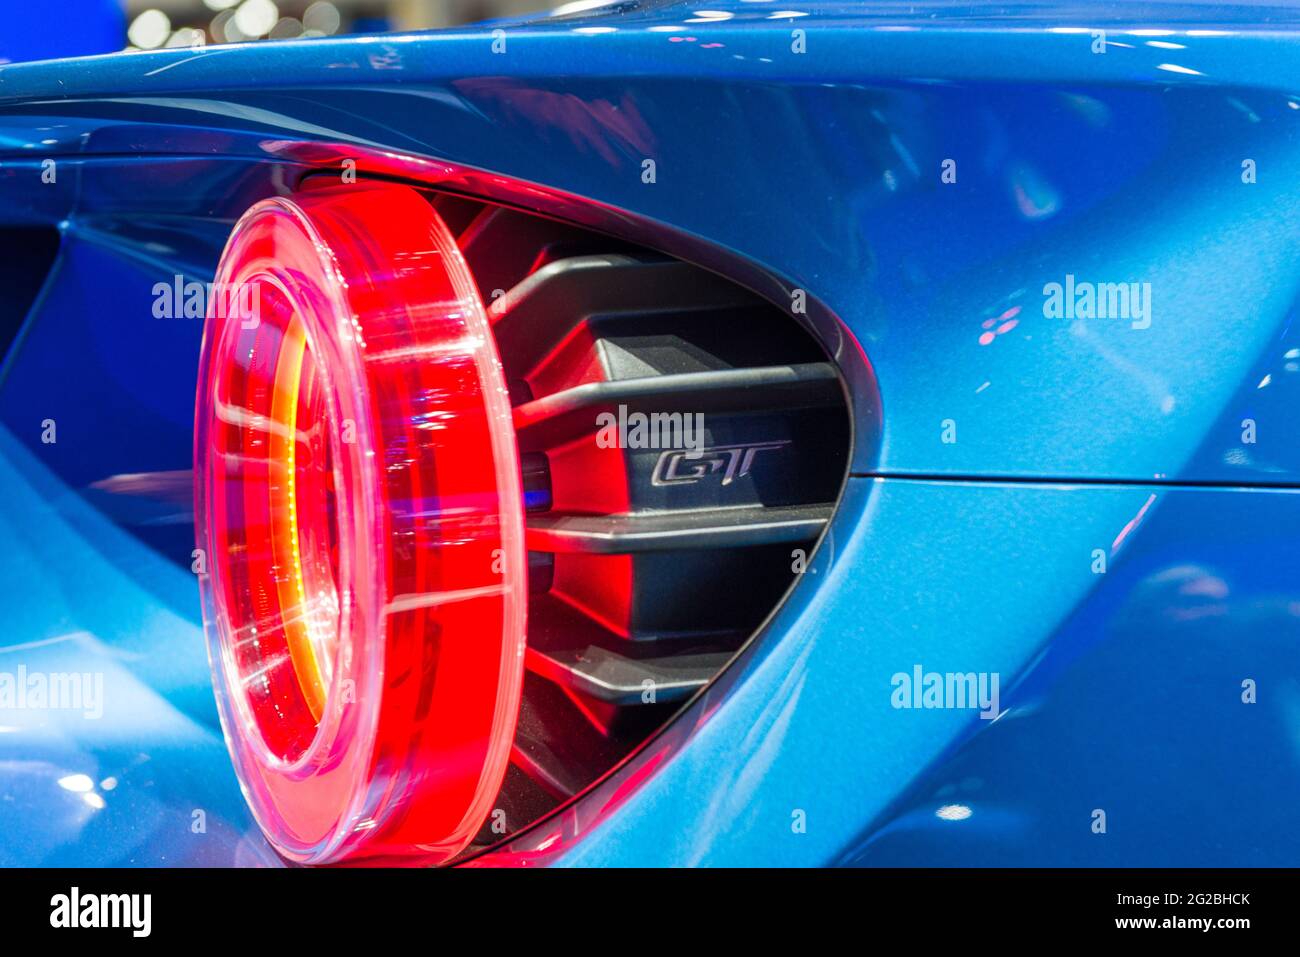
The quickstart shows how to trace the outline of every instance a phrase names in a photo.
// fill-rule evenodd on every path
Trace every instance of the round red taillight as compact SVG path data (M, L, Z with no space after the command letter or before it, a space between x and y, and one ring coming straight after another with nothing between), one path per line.
M521 490L509 398L484 309L452 236L431 206L408 186L357 183L263 201L244 214L228 242L211 292L196 401L195 470L197 538L208 566L199 579L218 704L230 751L255 817L275 848L292 860L314 863L360 857L446 862L469 844L491 810L508 762L521 693L527 589Z

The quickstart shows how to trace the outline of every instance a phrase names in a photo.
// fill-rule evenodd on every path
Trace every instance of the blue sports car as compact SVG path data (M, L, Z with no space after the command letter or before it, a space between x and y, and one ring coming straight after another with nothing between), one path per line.
M1300 779L1300 11L1280 3L882 0L580 0L541 14L445 30L171 48L60 60L0 64L0 866L372 864L554 865L1267 866L1300 864L1293 804Z

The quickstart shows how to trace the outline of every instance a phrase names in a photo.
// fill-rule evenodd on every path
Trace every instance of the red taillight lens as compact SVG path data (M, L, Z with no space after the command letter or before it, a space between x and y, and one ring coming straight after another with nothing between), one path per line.
M241 218L226 248L210 298L197 401L195 452L196 521L209 566L200 581L219 707L233 759L258 822L279 851L296 861L319 862L364 856L446 861L466 847L489 814L507 765L521 693L527 586L519 468L506 386L484 310L454 240L429 203L407 186L363 183L261 202Z

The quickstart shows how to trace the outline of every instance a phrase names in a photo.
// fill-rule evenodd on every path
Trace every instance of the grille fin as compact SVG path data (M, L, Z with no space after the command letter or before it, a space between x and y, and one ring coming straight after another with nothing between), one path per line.
M740 547L815 540L825 528L832 510L829 505L726 508L683 512L645 513L594 516L547 513L529 516L527 544L530 550L555 553L630 554L639 552L720 547Z
M593 431L592 424L598 412L613 412L621 405L631 412L671 414L701 409L702 413L772 411L795 408L833 408L842 401L838 377L830 363L810 363L790 366L712 370L583 383L515 407L514 421L521 448L530 449L555 445Z

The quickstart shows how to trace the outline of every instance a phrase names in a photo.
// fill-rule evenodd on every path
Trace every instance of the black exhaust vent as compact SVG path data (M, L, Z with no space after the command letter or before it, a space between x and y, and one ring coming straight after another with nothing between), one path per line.
M498 804L506 818L480 836L484 845L518 830L589 786L648 736L721 670L781 600L795 578L799 552L808 553L829 522L847 468L850 440L848 412L839 375L816 341L798 322L765 300L708 271L590 232L510 209L440 194L432 200L457 235L487 306L512 394L527 506L530 600L524 703L509 774Z

